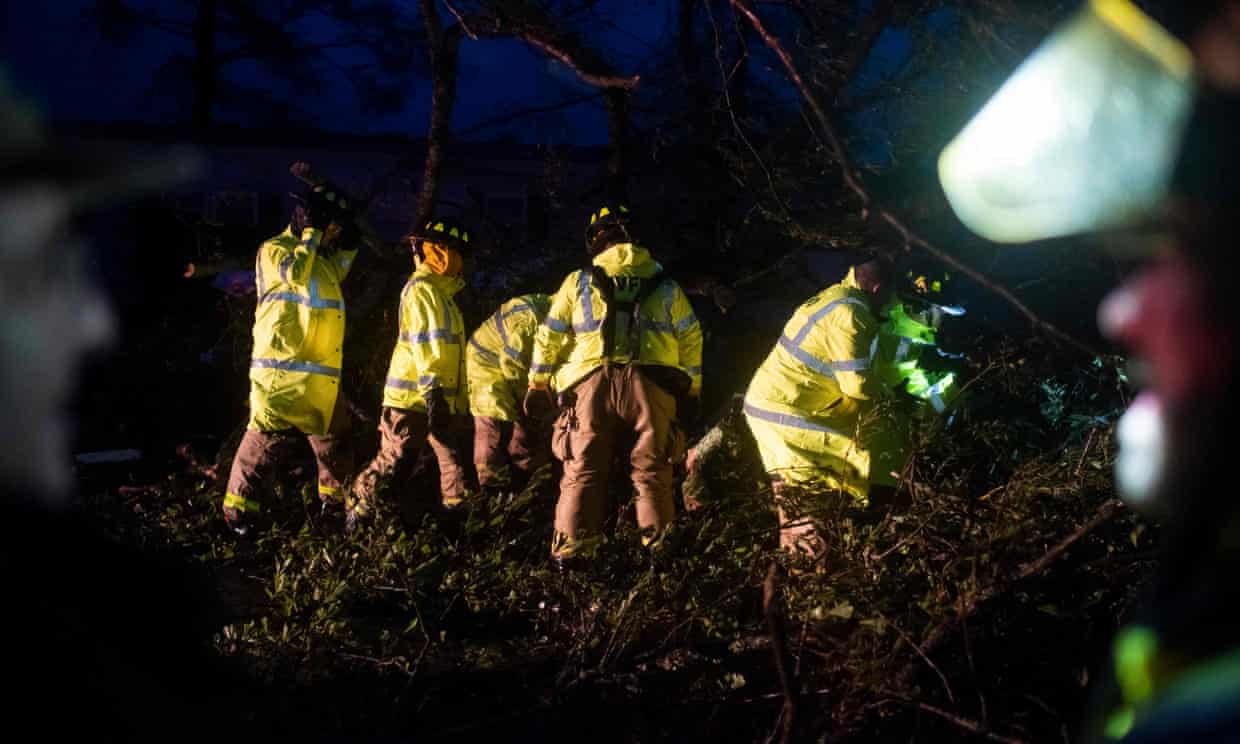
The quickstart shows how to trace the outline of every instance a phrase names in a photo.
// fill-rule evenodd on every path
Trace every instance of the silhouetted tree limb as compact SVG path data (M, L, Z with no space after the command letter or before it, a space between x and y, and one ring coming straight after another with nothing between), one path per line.
M1025 740L1005 736L995 733L981 723L963 718L950 712L926 703L916 703L916 707L921 710L930 713L943 719L963 730L986 739L1004 744L1026 744Z
M972 615L984 604L1002 593L1018 582L1041 574L1062 557L1077 542L1113 518L1122 507L1122 502L1109 498L1097 508L1092 516L1037 559L1023 564L1007 577L1003 577L962 599L959 612L926 633L919 645L920 654L925 655L931 653L953 632L958 624ZM906 682L912 678L917 664L914 660L903 670L898 678Z
M787 744L791 741L795 726L798 696L793 664L787 643L787 637L783 615L782 600L778 584L779 570L778 562L772 561L769 566L763 584L763 610L784 702L779 720L780 740L781 744Z
M938 248L916 233L891 212L875 203L854 169L849 155L822 105L802 77L792 57L774 34L769 30L747 0L729 0L737 12L745 17L766 44L780 59L790 79L797 88L815 120L832 156L839 166L844 183L860 202L862 217L868 220L878 220L895 230L902 238L906 250L917 247L1001 297L1019 311L1035 329L1045 333L1092 357L1100 356L1098 352L1040 317L1008 289Z

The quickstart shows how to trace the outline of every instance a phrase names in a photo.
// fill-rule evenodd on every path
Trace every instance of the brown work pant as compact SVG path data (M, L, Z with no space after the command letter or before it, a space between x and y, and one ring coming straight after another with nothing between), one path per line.
M338 394L329 431L324 435L304 435L294 429L275 432L246 431L235 455L229 477L227 491L245 501L245 510L256 510L263 493L270 490L278 465L295 455L300 436L306 436L316 458L319 496L324 501L335 500L341 487L354 467L354 454L349 440L350 416L342 396Z
M512 482L509 465L527 476L549 461L549 430L545 427L534 426L522 421L507 421L492 417L475 416L474 421L474 459L480 487L506 487Z
M575 405L562 412L556 422L552 440L552 451L565 464L555 518L556 535L551 552L565 558L574 552L582 537L599 534L604 520L610 470L616 453L630 447L631 478L637 493L636 516L639 527L658 532L673 519L673 462L684 454L684 435L675 424L676 404L674 397L655 383L643 377L637 366L605 366L575 385Z
M386 484L395 483L398 476L404 476L415 461L424 443L429 443L436 457L439 466L441 498L445 506L455 506L461 504L466 486L466 475L453 442L444 442L429 433L427 416L425 412L386 407L382 409L379 428L380 438L378 452L357 478L353 487L353 496L363 509L374 505L377 491Z

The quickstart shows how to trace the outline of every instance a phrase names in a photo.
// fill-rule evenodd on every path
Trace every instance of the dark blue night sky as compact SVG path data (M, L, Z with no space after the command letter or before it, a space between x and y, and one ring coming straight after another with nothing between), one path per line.
M9 3L6 10L5 55L10 71L22 89L42 103L53 121L132 121L175 124L187 121L190 98L184 79L155 81L155 72L170 56L190 53L190 42L162 31L145 28L130 45L110 43L86 17L91 0L62 0L44 3ZM452 128L463 138L477 140L512 138L520 141L601 144L607 140L605 113L597 98L558 111L522 118L512 123L477 128L507 112L589 97L592 92L567 68L517 40L462 40L458 95ZM306 112L293 119L312 129L363 134L396 133L418 136L426 132L431 94L423 60L418 60L421 71L405 89L412 89L400 110L380 115L364 111L349 80L338 68L356 62L356 51L335 50L319 94L311 99L249 61L226 67L227 76L246 85L246 96L260 104L292 105ZM652 0L609 0L598 5L583 23L590 39L619 71L652 80L674 45L675 3ZM907 32L888 29L858 79L860 86L900 65L910 46ZM768 63L756 70L773 93L794 99L793 91ZM146 5L189 23L191 2L148 3ZM330 21L308 20L301 29L310 38L331 36ZM217 117L223 122L250 127L255 121L221 106ZM416 28L422 24L411 2L404 20Z
M189 53L187 41L158 30L142 30L138 43L123 47L108 42L83 17L91 3L86 0L64 0L46 3L12 3L6 8L6 61L20 86L43 104L52 120L171 122L185 116L185 104L172 90L156 88L152 76L157 67L175 53ZM461 48L458 98L454 115L454 130L468 130L507 111L552 104L590 93L570 71L516 40L463 41ZM616 66L627 73L649 74L656 61L650 50L667 47L669 20L663 3L621 2L602 3L595 21L596 34ZM346 77L340 72L324 79L311 127L327 130L361 133L424 133L429 114L429 82L423 78L400 112L381 116L363 112ZM598 102L590 102L506 128L491 127L470 136L485 140L508 134L519 139L594 144L606 141L605 116ZM227 72L278 102L296 98L290 87L248 62L230 66ZM185 15L185 2L160 5L162 12ZM349 64L349 52L331 52L335 64ZM307 23L307 34L328 33L332 30ZM409 22L422 23L415 15Z

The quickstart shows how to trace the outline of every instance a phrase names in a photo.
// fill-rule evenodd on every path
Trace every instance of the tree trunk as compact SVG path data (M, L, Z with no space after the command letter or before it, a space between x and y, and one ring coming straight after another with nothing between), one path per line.
M445 31L441 30L436 0L418 0L426 25L433 80L431 118L427 137L426 154L421 188L414 211L413 228L419 228L429 220L434 211L438 193L438 184L442 168L444 151L450 136L450 123L456 97L456 77L461 27L457 23Z
M212 122L213 109L217 92L218 74L218 64L215 45L218 5L217 0L199 0L196 18L193 27L195 54L193 65L192 80L194 95L193 126L200 135L210 129Z

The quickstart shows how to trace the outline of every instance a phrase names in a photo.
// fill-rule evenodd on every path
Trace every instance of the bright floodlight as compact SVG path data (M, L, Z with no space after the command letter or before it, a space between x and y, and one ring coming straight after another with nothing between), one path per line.
M939 161L940 179L954 211L969 228L992 241L1016 243L1111 227L1129 222L1157 205L1165 194L1193 97L1192 60L1187 48L1127 0L1092 0L1082 11L1052 34L1019 68L943 152Z

